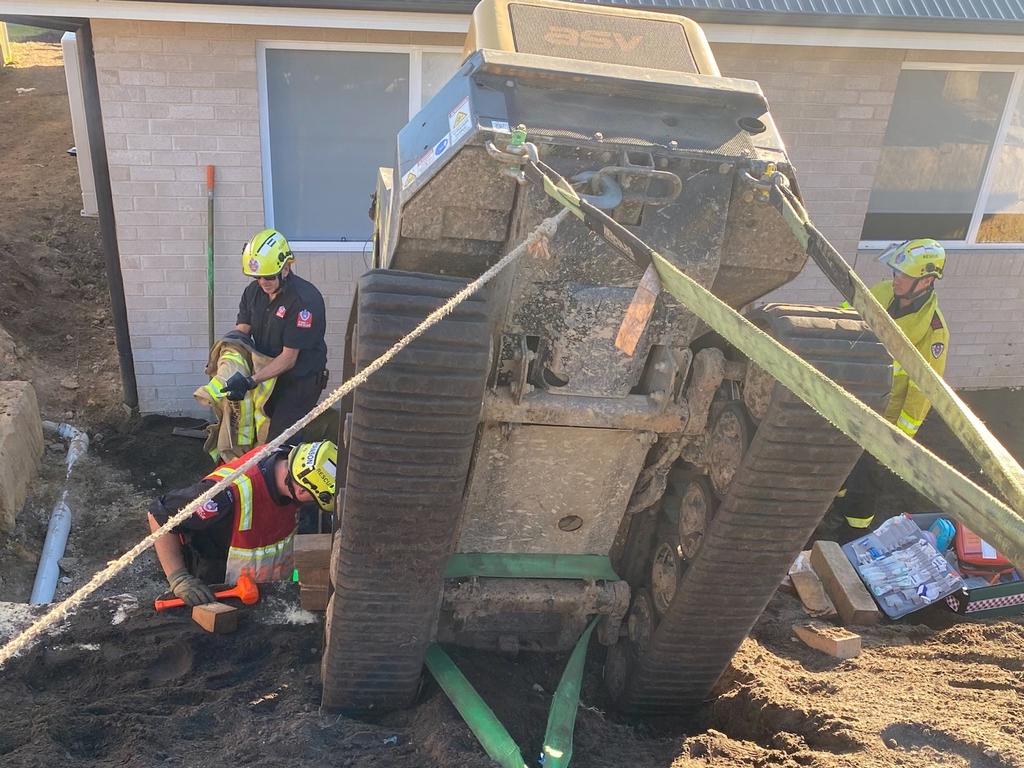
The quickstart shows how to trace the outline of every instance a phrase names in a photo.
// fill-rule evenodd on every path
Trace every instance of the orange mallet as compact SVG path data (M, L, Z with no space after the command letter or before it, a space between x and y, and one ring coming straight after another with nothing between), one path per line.
M214 592L217 599L228 597L239 598L244 605L253 605L259 601L259 590L257 584L248 576L242 574L234 587ZM157 612L172 608L185 606L184 601L179 598L157 599L153 604Z

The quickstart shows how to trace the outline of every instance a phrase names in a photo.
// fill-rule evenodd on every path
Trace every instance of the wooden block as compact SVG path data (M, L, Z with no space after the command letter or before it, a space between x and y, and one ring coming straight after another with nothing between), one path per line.
M330 583L330 568L311 568L304 568L299 570L299 582L301 586L318 587L327 587Z
M809 622L794 625L793 630L798 638L810 647L840 659L848 659L859 655L861 648L861 640L860 636L845 629L820 622Z
M302 587L300 590L300 606L304 609L310 611L326 611L330 593L326 587L321 588L317 587Z
M793 586L805 609L810 616L818 618L831 618L838 615L834 605L826 593L820 579L814 571L797 571L788 576L792 580Z
M295 536L293 548L294 565L301 571L305 568L329 568L330 562L333 534L303 534Z
M208 632L222 634L233 632L238 628L238 611L235 607L216 602L193 607L192 614L193 620Z
M813 546L811 556L811 565L821 580L828 595L833 602L844 624L849 625L874 625L880 621L881 614L874 601L847 558L838 543L829 541L816 541Z

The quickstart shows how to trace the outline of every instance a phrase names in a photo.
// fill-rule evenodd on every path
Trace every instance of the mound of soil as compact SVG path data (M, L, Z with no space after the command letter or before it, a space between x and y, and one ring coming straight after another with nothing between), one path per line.
M155 583L134 593L90 602L64 628L7 666L0 681L0 708L7 714L0 730L0 763L39 768L109 765L218 767L226 765L317 767L322 765L401 768L492 765L442 693L428 678L415 707L368 722L319 713L320 617L298 609L294 585L266 587L260 604L244 610L238 632L224 636L206 634L181 610L157 615L149 605L160 589ZM714 704L692 721L620 722L604 709L600 680L603 652L595 642L590 653L576 730L574 765L596 768L675 766L832 766L1020 768L1024 765L1020 734L1024 732L1024 627L1018 622L961 625L938 631L921 626L895 625L864 632L865 651L855 659L840 662L810 650L790 637L790 626L803 615L795 599L780 593L738 654ZM518 659L453 649L452 655L530 758L538 753L550 699L566 658L523 654Z

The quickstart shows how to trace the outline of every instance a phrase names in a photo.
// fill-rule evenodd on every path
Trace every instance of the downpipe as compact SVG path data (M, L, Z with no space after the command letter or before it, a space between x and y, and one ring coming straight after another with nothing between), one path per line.
M30 599L30 604L46 604L53 601L59 574L59 560L63 557L70 531L72 514L67 502L68 484L73 467L79 458L87 452L89 441L87 434L68 424L43 421L43 431L69 441L66 463L67 468L65 482L61 495L52 510L42 551Z

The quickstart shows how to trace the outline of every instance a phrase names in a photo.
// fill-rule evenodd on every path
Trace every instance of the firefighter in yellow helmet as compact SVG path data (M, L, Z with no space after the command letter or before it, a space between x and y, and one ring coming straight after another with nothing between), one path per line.
M271 441L313 408L327 383L325 332L326 328L325 305L322 294L316 287L293 272L294 255L285 236L277 230L265 229L253 236L243 247L241 261L243 274L254 279L245 289L240 302L235 329L251 337L255 350L274 359L250 377L238 372L226 382L223 390L230 399L240 400L260 383L276 377L276 383L264 409L271 418L266 439Z
M292 551L299 507L313 501L326 511L333 511L336 488L337 446L331 440L283 447L271 453L233 481L231 485L200 507L172 533L165 534L156 541L154 548L172 591L189 605L214 602L214 595L208 584L222 582L234 585L243 573L258 583L290 579L293 570ZM150 529L155 530L179 510L261 450L257 448L221 466L193 485L169 492L154 501L149 510Z
M942 277L945 264L944 246L932 239L923 238L902 242L884 251L879 260L892 270L892 278L880 282L871 288L871 292L940 377L944 372L948 353L949 331L939 307L933 285ZM873 459L866 453L852 472L836 505L850 527L860 530L870 527L874 519L874 502L877 492L873 478L878 472ZM932 405L899 364L894 361L892 386L884 417L910 437L915 436Z

